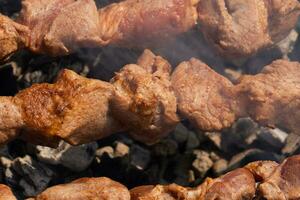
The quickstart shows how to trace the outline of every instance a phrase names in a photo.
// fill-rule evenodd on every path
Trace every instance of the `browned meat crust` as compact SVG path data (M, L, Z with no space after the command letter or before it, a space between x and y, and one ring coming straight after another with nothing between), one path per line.
M24 25L28 26L31 31L28 47L33 51L39 53L45 53L56 56L68 54L81 47L91 47L104 46L108 44L114 44L127 46L144 47L153 46L154 43L159 44L167 39L186 31L196 24L197 15L195 5L192 5L192 0L168 0L164 1L158 0L147 0L143 1L135 0L131 0L123 1L109 5L99 10L97 10L94 0L53 0L49 2L48 0L23 0L23 7L19 22Z
M85 143L90 141L99 139L119 130L120 130L119 124L110 116L108 105L110 97L113 91L113 87L108 83L97 80L87 79L78 75L73 72L65 69L59 76L55 84L45 84L35 85L19 93L15 98L22 110L22 114L26 127L24 127L25 131L35 135L33 138L39 135L50 139L51 142L53 138L61 138L72 144Z
M251 171L251 173L256 177L254 178L258 181L262 181L267 179L265 178L267 178L272 175L272 174L278 166L279 164L273 161L258 161L250 163L244 167L246 168Z
M68 199L77 200L142 200L227 200L248 200L257 199L280 200L292 200L300 198L300 172L299 168L300 162L300 154L286 159L280 164L270 161L259 161L251 163L244 167L232 171L216 179L207 178L202 184L194 188L186 188L175 184L167 185L147 185L134 188L129 191L125 186L108 178L82 178L67 184L54 186L49 188L36 197L30 200L64 200ZM0 199L8 199L15 200L13 195L8 186L0 185Z
M19 21L22 25L16 23L1 15L0 20L4 21L4 26L0 27L0 34L1 48L0 61L19 49L25 46L34 52L56 56L69 54L79 48L86 47L102 47L109 44L130 47L144 48L163 44L178 35L187 31L196 25L198 21L205 36L221 54L230 58L247 57L262 49L273 45L286 37L294 27L300 13L300 3L296 0L193 0L127 0L112 4L98 10L93 0L23 0L23 7Z
M207 38L219 52L225 56L230 58L245 57L253 54L263 48L272 46L286 37L293 28L294 28L300 13L300 3L296 0L216 0L200 0L198 7L199 23L202 25L201 30Z
M254 76L250 75L242 76L235 85L225 78L212 70L200 61L195 59L180 64L169 81L170 65L166 60L146 50L138 61L138 65L127 65L112 79L111 83L85 78L67 70L63 71L54 84L39 84L22 91L14 97L0 97L0 140L2 144L16 137L21 129L22 131L21 137L33 143L55 146L61 138L74 145L85 143L99 139L121 130L126 130L136 139L142 142L150 144L156 142L169 133L179 121L177 114L177 108L182 117L191 121L198 129L206 131L218 131L231 126L238 117L250 117L263 125L272 127L277 126L296 133L300 133L300 126L298 122L300 115L299 108L300 78L300 63L280 60L274 62L268 66L259 74Z
M154 143L171 132L179 121L176 113L177 109L176 97L171 88L171 85L169 79L169 74L171 70L170 64L162 58L151 53L150 51L146 50L137 63L142 65L127 65L113 78L112 83L115 87L115 91L111 100L112 112L119 121L130 130L131 135L135 138L146 143Z
M4 185L0 184L0 200L17 200L16 198L12 192L10 188Z
M0 142L3 144L15 138L20 129L22 138L32 143L41 144L49 146L56 146L61 138L71 144L76 145L97 140L124 129L129 131L132 135L136 139L146 143L153 143L166 136L174 127L178 123L176 98L171 88L169 78L170 66L168 62L162 58L157 56L146 50L138 62L141 63L141 66L132 64L124 67L110 83L97 80L89 79L82 77L71 71L65 70L60 74L57 80L54 84L37 84L20 92L14 97L0 97Z
M299 121L300 113L300 90L299 86L300 82L299 78L300 76L300 64L297 62L291 62L283 60L278 60L265 67L262 72L254 76L243 76L236 86L236 95L240 97L240 114L243 115L249 116L263 125L273 127L280 127L289 131L297 133L300 133L300 125Z
M137 0L128 0L116 3L99 10L99 14L101 31L101 35L111 41L111 43L129 47L135 46L136 47L146 47L153 46L153 43L157 44L164 43L168 39L173 37L188 30L196 24L197 16L195 6L198 0L145 0L141 1Z
M237 105L234 105L236 97L232 90L234 85L229 80L215 72L205 64L194 58L189 61L183 62L177 67L172 75L172 86L178 100L178 108L181 114L188 119L198 127L203 130L219 130L223 128L230 127L237 117L235 111Z
M163 186L162 185L152 186L142 186L135 188L130 191L132 200L213 200L217 199L222 200L241 200L239 199L251 200L255 195L256 188L255 187L255 180L252 174L246 169L241 168L228 173L221 177L216 179L212 179L208 178L205 182L196 188L186 188L179 186L175 184Z
M300 133L300 126L299 122L300 112L300 103L299 99L300 89L299 85L300 83L300 64L297 62L292 62L281 60L276 61L265 67L263 71L257 75L249 75L243 76L235 86L225 78L213 71L206 65L192 58L189 62L185 62L179 65L172 76L172 83L175 93L178 98L178 108L180 113L185 117L192 121L199 129L210 131L218 130L229 127L239 117L251 117L262 125L273 127L279 127L296 133Z
M102 178L82 178L72 182L68 184L60 185L49 188L36 197L35 200L91 200L89 199L98 200L130 200L130 194L127 188L121 184L112 180L108 178L100 177Z
M20 17L19 22L24 25L28 26L31 31L28 46L32 51L39 53L46 53L52 55L64 55L69 54L80 47L87 47L102 46L103 44L99 32L100 32L98 12L94 0L81 0L77 1L73 0L53 0L49 1L45 0L23 0L22 2L23 6Z
M0 14L0 60L4 60L6 59L15 52L19 50L21 48L25 46L27 46L27 40L29 33L29 29L25 26L19 24L4 16Z
M300 156L293 156L287 159L275 169L271 175L264 179L264 180L261 185L259 185L258 189L260 194L265 198L269 200L285 200L300 199Z

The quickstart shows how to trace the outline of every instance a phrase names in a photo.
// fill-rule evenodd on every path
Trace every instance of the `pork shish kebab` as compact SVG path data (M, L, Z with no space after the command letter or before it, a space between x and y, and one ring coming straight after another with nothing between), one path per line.
M67 184L59 185L48 188L43 192L30 200L84 200L94 199L95 200L172 200L242 200L262 199L273 200L292 200L300 198L300 172L299 168L300 162L300 155L289 157L280 164L272 161L259 161L251 163L242 168L234 170L218 178L208 178L200 185L194 188L186 188L175 184L167 185L151 185L141 186L134 188L129 191L126 187L114 181L107 178L82 178ZM3 195L10 195L11 199L15 199L13 195L6 186L0 186L0 200ZM7 200L9 196L5 196Z
M21 132L21 137L32 143L54 146L62 139L73 145L85 143L99 139L122 130L126 130L135 138L146 143L154 143L174 129L179 120L176 113L177 109L176 98L170 84L169 75L171 67L167 61L147 50L138 60L137 65L133 64L124 66L118 74L112 79L111 83L86 78L82 77L71 71L67 70L62 71L57 80L54 84L37 84L20 92L14 97L0 97L0 145L16 136Z
M230 126L240 117L251 117L259 123L266 126L282 128L295 133L300 133L300 69L300 63L281 60L276 61L265 67L261 73L255 76L249 75L242 76L239 82L235 85L200 61L194 58L189 61L181 63L175 70L170 80L171 65L165 60L146 49L137 63L124 66L109 83L98 80L84 78L69 70L64 70L54 84L37 84L20 92L14 97L0 97L0 144L3 144L19 136L31 143L53 146L57 145L61 139L73 145L91 142L121 131L128 131L135 139L148 144L155 143L172 131L180 120L176 113L183 119L188 119L199 129L205 131L219 131Z
M143 48L155 43L159 44L167 39L187 31L196 24L197 16L196 5L198 0L128 0L117 3L111 4L98 10L93 0L23 0L20 17L17 21L21 24L22 29L27 29L27 31L19 31L15 26L16 24L12 21L6 21L6 27L0 29L3 33L0 38L3 44L7 44L1 52L5 52L0 59L22 47L28 48L32 51L38 53L49 54L55 56L70 54L80 47L101 47L109 44L130 47L138 47ZM15 41L22 41L19 44Z
M247 57L264 48L270 47L285 38L295 26L300 12L300 3L296 0L126 0L112 4L97 10L94 0L22 0L23 7L18 20L19 24L0 14L0 61L22 48L27 48L34 52L56 56L69 54L82 47L102 47L110 44L119 46L145 48L163 44L176 36L189 30L199 23L200 29L206 37L219 52L225 56L231 58Z

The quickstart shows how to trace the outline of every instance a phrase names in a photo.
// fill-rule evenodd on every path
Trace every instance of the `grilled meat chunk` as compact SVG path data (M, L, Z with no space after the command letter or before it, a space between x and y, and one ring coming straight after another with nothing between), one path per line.
M13 21L7 17L0 14L0 61L6 59L21 48L27 45L29 33L29 29L25 26L19 24Z
M180 113L198 127L199 129L211 131L218 130L231 126L236 119L235 109L237 105L235 105L236 97L233 91L233 84L224 77L218 74L208 67L207 65L196 59L192 58L190 61L184 62L177 67L172 75L172 86L175 92L178 102L178 108Z
M100 177L102 178L82 178L72 182L68 184L59 185L49 188L36 197L35 200L70 200L68 199L77 200L91 200L89 199L98 200L130 200L130 194L127 188L121 184L112 180L108 178Z
M260 194L265 198L269 200L287 200L300 199L300 156L293 156L288 158L275 169L275 171L262 181L258 188Z
M38 53L43 53L56 56L59 55L65 55L69 54L80 47L89 47L102 46L103 42L100 37L99 31L100 32L98 12L94 0L53 0L49 1L45 0L23 0L22 2L23 6L20 17L19 22L30 29L30 37L28 46L31 51Z
M177 109L176 97L171 89L169 74L171 68L168 62L162 58L153 54L149 51L147 49L138 62L142 65L127 65L113 78L112 83L115 87L115 90L111 100L112 112L117 119L129 130L132 136L140 141L151 144L166 136L175 126L179 121L176 113Z
M23 0L23 7L19 21L22 24L28 27L31 31L28 47L35 52L49 54L55 56L69 54L79 48L86 47L99 47L111 44L126 46L143 47L153 46L153 44L160 44L167 39L187 31L196 24L197 16L195 2L191 0L169 0L165 1L157 0L148 0L144 1L134 0L127 0L112 4L98 10L95 4L94 0L53 0L49 1L45 0Z
M14 195L9 187L5 185L1 184L0 185L0 200L17 200L17 199Z
M201 25L201 30L210 43L223 55L229 58L247 57L266 47L269 47L284 39L294 27L300 14L300 3L296 0L209 0L200 0L198 7L199 22Z
M262 125L273 127L279 127L295 133L300 133L300 126L299 122L300 114L299 110L300 103L299 99L300 89L300 73L300 64L297 62L291 62L283 60L278 60L265 67L263 71L256 75L248 75L242 76L235 86L229 80L213 71L206 65L192 58L189 62L184 62L178 66L172 76L172 85L178 100L178 108L180 113L185 117L192 121L199 129L209 131L220 130L231 126L234 121L239 117L251 117Z

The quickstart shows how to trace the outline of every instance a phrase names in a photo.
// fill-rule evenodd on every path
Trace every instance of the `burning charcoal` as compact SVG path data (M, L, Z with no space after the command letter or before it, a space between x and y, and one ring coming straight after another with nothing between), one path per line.
M188 138L186 144L186 149L194 149L200 145L200 142L195 132L191 131L189 131L188 134Z
M4 157L10 157L8 150L8 146L6 145L1 147L0 148L0 157L6 156Z
M247 146L251 144L256 137L259 130L258 124L254 122L251 118L241 118L237 120L237 121L231 128L231 132L232 132L238 136L240 136L240 142L244 143L244 146Z
M52 179L54 175L54 171L47 166L43 164L36 161L29 156L25 156L24 158L17 158L12 162L11 167L21 178L19 182L19 184L24 190L24 195L27 196L34 196L46 189L48 185Z
M210 157L213 162L217 162L216 161L221 159L221 157L217 154L218 153L214 151L210 151L209 154Z
M275 128L276 129L264 128L260 130L258 134L257 141L260 145L259 146L260 148L268 151L276 152L280 151L283 147L285 143L285 141L288 136L288 134L282 130Z
M157 156L163 156L163 157L175 155L177 153L178 149L178 145L174 140L170 139L163 139L158 143L153 146L154 152Z
M278 48L282 54L282 58L287 59L288 59L288 55L293 51L295 44L298 38L298 34L296 30L292 30L288 36L276 45L276 48Z
M1 96L5 96L14 95L17 91L17 85L16 78L14 75L14 70L16 67L16 63L12 62L1 66L0 64L0 85L6 87L1 87L0 90L0 94Z
M147 167L149 163L151 158L151 154L150 151L138 145L132 145L130 149L130 161L131 165L135 166L138 169L143 170Z
M261 160L267 160L278 161L282 159L282 156L280 156L274 153L265 151L258 149L250 149L236 155L232 157L228 165L228 170L231 170L240 167L242 167L247 164L254 161Z
M189 130L181 123L179 123L176 127L174 131L173 131L171 135L177 143L183 143L187 141L189 133Z
M121 142L116 142L115 147L115 151L114 156L117 157L123 157L129 154L130 148L125 144Z
M203 151L199 150L195 150L193 153L196 157L196 159L194 160L192 165L196 173L200 178L204 178L204 177L209 170L210 170L213 165L213 162L210 157L208 152Z
M110 146L104 146L106 147L102 147L96 150L95 156L96 156L101 159L101 157L105 154L109 156L111 158L115 157L114 156L114 149Z
M13 170L11 166L12 166L13 161L7 158L3 157L1 157L0 162L1 160L1 165L2 165L4 169L3 168L4 173L3 171L4 178L6 182L9 186L13 186L18 185L19 177L17 173Z
M186 186L191 184L190 182L191 176L190 171L192 170L191 167L192 164L195 159L195 157L193 154L189 153L186 153L182 154L177 154L176 156L172 157L169 158L168 169L167 167L164 176L168 181L169 182L176 183L183 186Z
M204 133L205 135L215 146L221 150L222 148L222 133L220 132L206 132Z
M294 133L290 133L286 139L285 144L281 152L285 155L287 155L288 156L293 154L300 149L300 137L299 135Z
M95 142L87 144L77 146L73 146L64 142L60 142L59 146L55 149L47 147L39 146L36 147L37 151L38 151L37 156L40 161L50 164L56 165L60 164L67 168L71 170L80 172L81 171L85 170L92 162L94 158L96 149L97 149L97 143Z
M10 188L4 185L0 184L0 200L17 200L14 195Z
M215 176L219 176L225 172L226 170L227 172L228 165L228 161L224 159L220 159L215 162L214 163L212 168L213 170L213 172Z
M249 118L242 118L238 120L237 120L229 130L224 132L225 133L219 133L219 137L221 137L219 144L224 152L230 153L230 154L239 152L242 149L247 149L256 138L257 133L259 129L257 124L252 120Z

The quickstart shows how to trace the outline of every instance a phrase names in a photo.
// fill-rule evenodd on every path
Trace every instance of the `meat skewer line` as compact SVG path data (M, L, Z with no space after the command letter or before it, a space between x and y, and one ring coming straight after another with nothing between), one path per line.
M182 62L170 76L171 66L166 60L159 56L155 56L151 51L145 50L142 56L138 59L137 64L130 64L123 67L109 83L98 80L84 78L69 70L64 70L58 77L57 81L53 84L37 84L20 92L14 97L0 97L0 143L3 144L19 136L28 142L50 146L56 146L61 139L73 145L86 143L97 140L117 132L126 131L135 139L148 144L154 143L164 137L175 128L180 119L187 119L197 128L204 131L218 131L231 126L239 117L250 117L262 125L272 127L279 127L295 133L300 133L300 126L299 122L300 114L300 63L280 60L274 62L268 66L258 75L244 75L235 85L200 61L193 58L189 61Z
M127 0L112 4L97 10L94 0L23 0L19 19L15 22L4 16L0 15L0 60L3 60L22 48L26 48L36 53L48 54L54 56L66 55L84 47L103 47L107 45L113 45L129 47L149 48L158 44L162 44L180 34L188 31L198 23L203 34L216 50L224 56L230 58L238 58L250 56L261 50L272 46L285 38L295 26L300 12L300 3L296 0L215 0L211 1L203 0Z
M167 185L152 185L140 186L129 190L121 184L108 178L101 177L99 178L81 178L70 183L54 186L47 189L43 192L35 197L27 200L66 200L70 199L75 200L86 200L90 199L101 200L105 199L114 200L211 200L215 199L226 200L250 200L254 199L281 200L291 200L300 198L300 172L299 168L300 162L300 155L286 158L281 164L271 161L257 161L249 164L242 168L236 169L218 178L208 178L200 185L194 188L186 188L175 184ZM0 200L14 200L16 199L10 189L4 185L0 185Z

